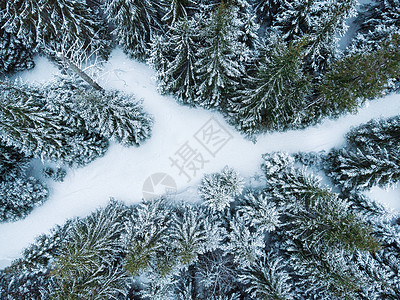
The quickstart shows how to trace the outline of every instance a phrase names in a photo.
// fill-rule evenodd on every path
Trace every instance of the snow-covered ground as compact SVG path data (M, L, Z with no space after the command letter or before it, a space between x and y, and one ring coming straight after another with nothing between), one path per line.
M161 96L157 91L153 71L146 65L129 59L118 49L113 52L105 70L107 75L102 83L107 88L119 89L136 95L138 99L143 98L145 109L153 115L155 120L152 138L139 148L133 147L127 148L116 144L112 145L104 157L98 159L84 168L70 170L63 183L50 183L51 193L49 200L42 206L34 210L26 219L13 223L0 224L0 268L10 264L11 260L19 256L22 249L32 242L38 234L45 233L56 224L62 224L66 219L76 216L85 216L95 209L106 204L111 197L130 203L139 202L142 197L142 188L145 181L152 174L161 172L170 175L176 184L178 191L189 191L189 195L193 195L193 186L198 184L203 174L221 170L226 165L235 168L244 176L251 176L258 172L262 153L274 151L285 151L289 152L326 150L344 143L344 134L351 128L374 118L395 116L400 113L400 95L391 95L371 102L354 115L348 115L335 121L327 120L320 125L303 130L280 133L266 134L259 137L256 143L247 140L226 123L218 113L179 105L172 97ZM21 73L21 79L29 81L48 80L59 71L44 58L38 58L35 69ZM183 174L179 175L178 166L171 166L171 161L190 157L194 159L191 166L199 168L194 175L190 169L185 169L191 180ZM399 208L400 197L392 197L392 208ZM186 194L182 193L180 199L184 200ZM212 130L215 134L207 136Z

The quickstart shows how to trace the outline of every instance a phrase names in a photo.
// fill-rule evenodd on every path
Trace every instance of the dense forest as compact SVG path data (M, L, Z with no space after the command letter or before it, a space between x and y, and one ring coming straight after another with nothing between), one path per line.
M389 93L398 93L400 64L400 0L372 0L362 6L355 0L7 0L0 3L0 222L14 222L22 219L50 197L46 183L29 172L32 159L53 163L54 167L44 167L42 177L62 182L68 169L84 167L105 154L111 142L137 148L150 139L154 120L135 96L116 90L105 89L83 65L106 61L117 45L131 58L149 64L155 71L159 93L172 96L183 105L217 111L246 138L255 139L259 134L303 128L356 111L365 102ZM391 188L400 180L400 115L387 119L372 120L348 131L345 145L327 152L295 153L276 152L263 154L257 186L252 185L235 170L227 166L219 172L205 175L197 191L202 201L177 202L166 195L134 205L127 205L117 199L86 217L73 218L38 237L12 265L0 271L0 299L7 299L369 299L400 299L400 216L365 195L373 186ZM45 56L60 68L62 74L47 84L30 84L11 78L20 71L35 68L34 57L38 55Z

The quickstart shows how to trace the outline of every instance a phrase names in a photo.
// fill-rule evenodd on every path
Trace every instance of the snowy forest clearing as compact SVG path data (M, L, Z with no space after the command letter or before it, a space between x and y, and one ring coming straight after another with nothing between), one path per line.
M142 197L142 186L147 177L158 172L163 172L172 176L177 184L178 193L190 186L197 185L203 174L220 171L226 164L240 172L242 176L248 177L258 173L262 153L277 151L297 152L302 151L315 151L328 150L333 147L340 146L344 143L344 134L352 127L368 121L373 118L388 117L400 114L400 95L392 95L370 102L355 115L348 115L337 120L327 120L317 126L308 129L261 135L255 144L246 139L225 122L219 113L181 106L171 97L161 96L157 91L153 71L146 65L129 59L119 50L115 50L106 66L103 87L122 90L144 100L144 108L155 117L152 138L139 148L113 144L104 157L98 159L86 167L70 170L63 183L49 183L51 193L48 201L34 211L25 219L17 222L0 224L0 268L10 264L19 254L38 234L46 232L56 224L62 224L66 219L76 216L85 216L97 208L105 205L111 197L130 203L139 202ZM194 136L211 118L217 120L233 137L213 157L201 146ZM189 145L203 155L204 165L189 182L187 177L181 174L176 166L171 166L171 160L184 145ZM27 81L48 80L59 71L45 59L38 58L34 69L21 74L22 79ZM398 190L388 192L392 208L399 209ZM374 198L386 197L386 194L374 188L369 195Z

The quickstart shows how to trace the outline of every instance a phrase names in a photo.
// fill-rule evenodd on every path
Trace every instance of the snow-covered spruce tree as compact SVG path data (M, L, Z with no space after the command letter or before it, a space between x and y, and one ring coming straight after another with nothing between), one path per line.
M327 157L327 168L328 174L335 182L340 184L345 189L367 189L377 185L383 187L388 187L394 184L400 180L400 149L390 151L384 148L370 146L363 149L348 149L332 150Z
M263 249L265 247L264 236L263 232L256 230L251 230L246 224L246 220L237 214L231 221L230 226L231 230L228 235L229 241L224 246L225 254L234 254L234 261L242 268L248 267L250 265L256 263L257 259L262 255Z
M353 129L349 131L346 135L346 140L349 147L354 148L365 149L369 147L377 147L389 149L395 149L399 146L400 140L400 116L396 116L391 118L386 119L372 120Z
M170 213L165 207L166 204L164 199L156 199L158 200L147 201L136 207L125 226L125 232L122 238L124 247L126 254L124 265L125 269L130 273L134 275L139 275L148 270L153 263L156 256L165 256L169 253L160 254L166 248L162 248L167 245L166 238L167 231L171 221Z
M216 297L230 296L239 289L239 284L237 276L238 272L237 267L233 260L232 254L225 255L223 251L219 249L215 251L208 252L199 256L199 260L197 261L195 267L196 283L196 290L202 299L220 299Z
M107 31L107 26L96 11L94 11L87 5L85 0L39 0L35 1L15 0L5 1L3 8L3 13L4 17L7 21L4 27L18 38L22 40L27 47L42 51L42 50L59 51L62 44L68 47L77 44L82 45L85 50L90 53L95 51L103 57L107 57L111 49L111 39Z
M318 89L320 94L317 102L318 108L324 114L337 115L347 111L355 111L361 101L379 96L386 89L389 79L397 77L400 66L400 35L396 35L391 39L382 44L380 49L368 53L356 53L345 56L330 66L331 70L324 75L321 83Z
M109 22L114 24L115 26L113 33L116 36L119 43L123 47L124 51L132 57L141 60L145 60L148 56L149 45L152 36L161 33L161 18L163 14L161 11L163 10L162 1L158 0L106 0L105 7L105 11Z
M343 36L347 29L346 22L347 19L355 15L356 11L355 8L357 4L357 0L344 0L342 1L327 1L320 4L321 12L318 17L314 19L313 27L309 35L309 42L307 48L307 53L306 62L317 74L327 69L331 61L335 58L338 40L338 36Z
M150 137L152 125L152 119L143 109L141 103L136 101L133 96L116 91L108 91L102 92L67 81L68 82L57 82L47 90L46 97L48 100L46 107L53 112L61 117L65 122L70 123L77 127L83 126L88 131L99 135L109 140L114 140L127 146L135 145L139 145Z
M2 26L2 22L0 20L0 74L8 73L10 72L21 71L25 69L30 69L34 67L31 50L26 48L23 44L21 40L17 38L14 34L6 31Z
M287 8L288 4L292 1L284 0L253 0L253 3L255 11L259 21L263 26L267 27L271 26L271 25L275 19L277 14L281 11Z
M11 181L4 181L0 183L0 222L11 221L15 221L26 216L36 207L42 204L48 198L48 191L39 181L32 178L19 178Z
M253 299L265 299L288 300L293 299L292 288L290 283L291 279L290 276L286 270L288 264L283 259L271 253L263 254L256 262L245 268L243 272L239 276L240 280L245 284L247 293L250 294Z
M302 110L309 86L309 82L307 77L303 72L302 67L303 43L292 43L288 44L276 38L272 38L272 40L265 50L265 55L259 64L255 75L246 79L244 87L240 92L240 95L234 98L230 103L229 113L235 118L239 129L249 134L264 130L282 130L288 128L299 126L304 118Z
M239 206L237 209L240 214L249 226L254 227L257 231L266 232L270 232L275 230L280 224L279 216L280 217L279 211L272 200L267 196L261 193L249 192L239 199Z
M104 153L108 146L108 141L97 135L86 132L79 128L73 128L69 126L58 116L44 108L45 98L42 92L35 88L22 85L20 86L9 83L4 83L0 85L1 94L0 101L0 139L8 146L12 146L28 157L32 156L38 158L64 162L71 165L82 165L86 164Z
M4 143L0 141L0 182L18 178L24 174L28 166L29 160L27 157L13 147L7 147Z
M230 204L236 196L240 195L243 189L243 180L237 172L233 169L226 166L220 173L214 173L205 175L198 190L205 204L213 210L221 212L225 210Z
M194 14L198 9L199 4L197 0L164 0L166 4L164 4L167 8L165 14L162 18L163 23L173 26L177 22L184 20L186 20Z
M203 210L188 205L184 205L173 215L169 237L172 241L174 249L175 248L180 261L184 265L189 265L196 261L198 254L201 254L208 250L207 243L210 243L207 240L210 236L207 230L212 228L207 228L205 223L206 217Z
M240 22L239 26L240 28L240 34L239 41L242 42L251 49L255 49L258 44L258 31L260 27L256 20L255 12L249 0L231 0L230 3L237 8L238 12L238 18ZM243 53L242 57L250 56L251 58L252 54L250 53Z
M117 293L125 294L126 282L126 276L122 266L118 264L119 254L122 249L118 243L123 227L124 214L118 205L110 204L110 205L95 212L85 219L79 220L71 227L65 239L56 253L55 259L52 263L52 272L57 285L52 292L52 298L61 299L108 299L116 297Z
M311 33L314 25L315 27L315 19L318 15L319 11L315 6L319 4L316 0L301 0L299 1L292 1L286 4L284 8L277 15L274 21L273 26L281 32L282 32L285 40L290 41L295 40L301 38L306 35Z
M197 81L199 85L197 93L197 100L198 104L207 108L219 108L223 109L227 103L226 99L233 95L239 80L244 72L244 61L243 54L248 53L247 48L239 39L241 35L240 21L238 18L238 11L237 6L222 2L200 25L200 37L203 42L203 46L199 48L196 54L197 59L196 63L197 75Z
M380 248L378 241L372 234L372 228L363 221L362 217L351 210L347 201L340 199L337 194L333 193L328 189L320 186L320 179L301 170L294 168L293 164L281 154L273 153L262 156L265 162L263 166L267 179L267 187L266 191L276 202L278 207L282 207L282 214L284 221L281 225L281 230L279 231L289 239L307 244L307 246L313 246L321 244L331 248L334 247L350 251L358 250L365 251L374 251ZM278 160L283 161L277 166L273 163Z
M197 87L198 87L196 76L197 67L195 64L196 60L195 53L199 46L197 23L197 19L181 19L174 23L167 34L168 42L162 41L160 36L158 40L153 42L151 54L151 64L156 68L160 91L165 94L173 94L180 102L191 104L195 103Z
M285 249L290 255L288 262L291 267L295 269L293 275L297 278L294 282L294 293L297 297L315 299L358 299L357 295L360 290L368 286L368 282L362 282L363 278L356 266L352 265L348 254L344 250L317 245L312 247L292 241L288 241L288 243L283 245Z
M396 34L400 34L400 2L397 0L374 0L369 3L364 5L364 8L355 21L359 26L356 37L354 38L351 52L363 52L367 48L376 50L380 48L381 43L391 38L392 35Z

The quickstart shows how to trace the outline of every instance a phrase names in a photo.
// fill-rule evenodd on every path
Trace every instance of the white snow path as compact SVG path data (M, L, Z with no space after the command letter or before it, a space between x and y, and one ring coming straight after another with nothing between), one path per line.
M130 203L141 202L143 184L146 178L155 172L164 172L171 175L177 183L178 191L182 191L189 186L198 184L203 174L221 170L226 165L235 168L244 176L250 176L259 170L262 153L274 151L284 151L291 152L328 150L332 147L341 145L344 141L344 134L352 127L368 121L372 118L389 117L400 114L400 95L391 95L371 102L355 115L348 115L335 121L327 120L317 126L302 130L262 135L255 144L245 139L224 121L218 113L181 106L171 97L161 96L157 91L153 77L155 73L146 65L129 59L118 49L113 51L112 56L106 66L108 73L107 80L101 84L109 88L120 89L136 95L137 99L144 98L144 108L154 116L155 120L152 137L140 147L127 148L115 144L111 146L105 156L82 168L70 170L63 183L50 183L51 193L50 198L42 206L37 208L24 220L0 225L0 268L10 264L11 260L19 257L22 250L32 242L37 235L45 233L56 224L61 224L68 218L87 215L95 209L105 205L111 197ZM192 136L212 117L216 118L234 137L217 154L213 159ZM179 176L177 168L170 165L169 156L174 157L175 153L186 141L200 152L209 162L205 163L203 168L188 184L185 176ZM22 79L30 81L50 80L54 73L60 73L45 60L41 58L36 61L37 65L34 69L21 74Z

